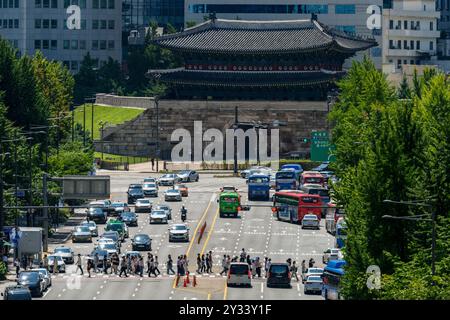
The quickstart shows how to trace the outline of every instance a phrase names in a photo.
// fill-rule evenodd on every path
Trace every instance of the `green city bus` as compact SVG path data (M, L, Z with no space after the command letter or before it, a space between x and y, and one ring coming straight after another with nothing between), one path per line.
M220 217L224 217L225 215L229 216L230 215L237 217L240 210L240 197L238 193L236 192L222 192L219 196L218 203L219 201L219 209Z

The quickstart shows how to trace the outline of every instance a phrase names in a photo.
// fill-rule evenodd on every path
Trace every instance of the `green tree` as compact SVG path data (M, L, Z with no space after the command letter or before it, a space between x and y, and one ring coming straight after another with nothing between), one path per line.
M400 84L400 86L398 90L398 97L401 99L410 99L411 97L411 91L408 84L405 74L403 74L402 80Z

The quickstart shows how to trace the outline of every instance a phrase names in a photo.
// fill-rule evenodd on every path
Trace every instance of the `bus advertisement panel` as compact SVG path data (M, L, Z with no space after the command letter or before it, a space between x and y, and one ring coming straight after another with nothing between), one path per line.
M321 217L321 211L322 203L319 195L309 195L302 193L298 191L287 191L285 192L276 192L274 196L273 209L272 209L278 220L287 221L294 223L302 223L303 217L307 214L315 214L320 221Z
M248 199L251 201L255 200L259 200L268 201L270 198L270 177L266 175L260 174L249 176L248 181Z
M278 171L275 176L275 187L276 191L283 190L293 190L297 189L297 184L296 173L292 170L286 170L284 171Z

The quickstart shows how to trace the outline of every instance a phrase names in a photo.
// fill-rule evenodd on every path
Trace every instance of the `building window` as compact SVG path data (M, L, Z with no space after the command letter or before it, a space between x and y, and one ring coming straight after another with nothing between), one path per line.
M408 22L406 19L404 22L404 29L407 30L408 28Z
M63 49L70 49L70 41L68 40L63 40Z
M14 24L14 20L13 19L9 19L8 22L8 26L11 30L13 28Z
M112 30L115 29L115 21L113 20L109 20L108 23L108 29Z
M35 8L41 8L42 6L42 0L35 0ZM6 1L3 1L4 5ZM2 6L5 8L8 6Z
M344 5L346 4L336 4L335 7L335 13L338 14L355 14L356 11L355 6L354 4Z
M106 50L107 46L107 41L105 40L101 40L100 43L100 50Z
M107 28L107 20L101 20L100 23L100 29L104 30L105 29Z
M43 8L49 8L50 6L50 0L43 0Z
M58 8L58 0L51 0L51 8Z
M419 50L420 50L420 40L417 40L416 43L416 49Z
M391 29L391 31L394 27L394 21L392 20L390 20L389 25L389 29Z
M115 0L108 0L108 9L114 9L115 7Z
M401 40L398 40L397 43L397 48L395 49L401 49Z
M19 19L15 19L14 22L14 28L18 29L19 27Z
M401 66L401 59L398 59L397 62L397 68L400 68Z
M78 41L76 40L72 40L71 43L71 49L75 50L78 49Z
M412 40L410 40L410 49L413 50L414 50L414 41Z
M71 70L73 71L77 71L78 69L78 61L71 61Z
M51 22L51 27L52 29L56 29L58 28L57 24L58 25L57 21L58 22L56 19L52 19Z
M92 8L95 9L99 9L99 0L93 0L92 4Z
M109 40L108 43L108 50L114 50L115 48L115 44L114 40Z
M79 48L82 50L86 50L86 40L80 40L79 43Z
M98 50L99 48L99 44L98 40L92 40L92 50Z
M433 23L433 22L430 22L430 30L433 31L433 26L434 28Z
M41 49L41 41L39 40L35 40L34 43L34 49L37 50Z
M389 49L395 49L393 42L393 40L389 40Z
M86 30L87 22L86 24L86 19L82 19L80 22L81 31L82 30Z
M40 29L42 25L42 20L40 19L35 19L35 27L36 29Z
M63 61L63 65L68 69L70 69L70 62L68 61Z
M51 40L51 50L57 50L57 40Z
M434 42L432 41L430 41L429 45L429 49L430 51L434 50Z
M42 47L44 50L48 50L49 48L49 40L43 40L42 43Z
M99 29L99 20L93 20L92 23L92 29L95 29L93 30Z
M102 9L106 9L107 7L107 0L100 0L100 8Z
M43 29L49 29L50 27L50 20L48 19L44 19L42 25L43 23Z
M403 43L403 48L408 50L409 49L407 40L404 40Z

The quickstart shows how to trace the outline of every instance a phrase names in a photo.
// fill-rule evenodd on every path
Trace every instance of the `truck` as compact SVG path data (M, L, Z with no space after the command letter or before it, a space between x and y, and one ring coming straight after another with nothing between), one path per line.
M42 228L34 227L19 227L17 234L18 238L17 243L18 257L26 256L27 257L33 257L33 261L39 263L41 260L43 249L43 242L42 244L43 236L43 232Z

